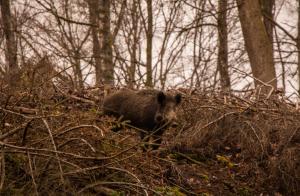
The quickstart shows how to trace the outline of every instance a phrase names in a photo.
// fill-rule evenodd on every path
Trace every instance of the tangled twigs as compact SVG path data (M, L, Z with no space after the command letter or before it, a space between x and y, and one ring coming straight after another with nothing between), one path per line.
M250 77L254 79L254 80L259 82L262 86L257 88L256 90L258 91L257 95L260 96L261 92L263 87L269 87L270 89L266 97L266 100L268 100L271 96L274 91L274 87L273 86L268 83L270 83L276 79L277 78L272 79L272 80L267 82L263 82L263 81L255 77L250 74L246 73L246 72L239 69L233 67L233 69L247 76L248 77Z
M82 138L71 138L65 142L64 143L59 145L58 148L59 149L68 144L69 143L76 141L80 141L86 144L92 151L93 152L95 153L96 151L94 147L88 142L84 139Z
M37 157L48 158L50 159L48 160L57 160L57 157L53 155L40 152L35 152L24 150L6 150L4 151L8 154L23 154L27 155L28 152L31 155L33 155ZM60 157L60 161L66 165L71 166L74 168L79 169L81 169L80 166L76 165L76 164L69 161L67 161L64 159Z
M54 136L54 137L58 137L71 131L82 128L93 128L100 132L103 138L104 134L103 131L98 126L94 125L77 125L79 126L72 127L62 132L61 132Z
M225 114L210 122L206 124L196 131L192 136L193 137L204 129L215 123L216 123L221 120L225 118L227 116L240 113L241 112L229 112Z
M253 126L250 122L246 121L245 123L250 127L254 134L256 138L260 145L262 153L263 155L265 152L264 147L261 140L258 135L257 132Z
M22 114L30 114L34 115L38 113L38 109L26 108L27 107L15 106L8 106L7 108L11 110L15 111Z
M120 182L104 181L101 181L97 182L90 184L78 191L78 194L82 194L85 191L91 188L101 185L110 185L125 186L141 188L143 190L149 190L154 193L158 195L161 195L158 192L153 189L149 188L139 184L124 182Z
M96 105L95 101L90 100L85 98L74 96L76 95L72 95L68 94L62 90L56 85L53 86L63 95L69 98L70 98L86 103L93 105Z
M1 110L6 113L9 113L15 115L20 116L26 119L38 119L52 117L58 117L62 115L63 114L57 114L41 115L42 116L34 115L26 115L22 113L16 112L12 110L6 109L0 106L0 110Z
M135 178L140 185L141 187L145 187L141 182L139 178L135 175L129 171L124 169L113 167L108 167L108 169L110 169L124 172L130 175ZM149 194L148 195L147 189L143 188L145 195L148 196Z
M34 152L38 152L43 153L52 154L56 155L57 154L61 156L67 156L71 157L75 159L84 160L98 161L102 161L112 159L119 156L132 149L141 144L139 142L125 149L110 156L104 157L98 157L86 156L82 156L77 154L60 151L47 149L42 149L26 147L22 147L9 144L0 141L0 145L6 147L15 149L20 150Z
M21 130L27 126L28 126L28 124L34 119L29 119L29 120L19 126L15 128L10 131L7 132L7 133L0 135L0 141L2 141L7 138Z
M55 151L55 155L56 155L59 168L61 181L63 186L64 186L64 190L65 188L65 181L63 175L63 171L60 160L59 156L57 152L57 148L55 142L50 128L48 123L47 122L45 118L42 119L48 131L53 147L54 151Z
M32 163L30 154L27 152L28 162L29 162L30 174L32 179L32 183L34 187L35 195L37 196L39 195L36 182L34 175Z
M6 173L5 170L6 172L5 167L5 153L3 147L4 149L3 145L2 147L0 146L1 151L0 160L0 165L1 163L0 168L1 174L0 179L1 177L0 182L0 191L2 191L4 186L5 177Z
M67 97L68 101L60 102L59 106L53 107L57 103L57 99L48 98L34 99L20 99L12 97L10 101L0 100L0 122L1 172L0 187L5 194L43 195L78 194L94 195L98 194L154 195L169 195L184 193L188 195L199 195L208 193L212 195L217 195L221 193L225 195L236 194L241 190L246 190L247 194L256 195L263 193L274 193L279 185L287 190L284 195L292 195L299 192L299 186L297 168L299 158L298 151L299 142L300 113L294 105L286 102L282 95L271 96L266 99L256 99L250 96L242 96L238 94L219 94L215 92L201 92L196 90L191 93L184 95L183 103L178 112L179 127L168 129L163 136L163 141L159 150L145 153L140 148L144 141L139 140L139 133L143 131L129 125L125 121L113 122L107 117L102 117L98 106L90 104L82 109L81 105L83 100ZM222 190L224 181L234 184L233 190ZM16 107L33 108L39 108L37 113L29 113ZM120 123L122 129L117 133L111 130L113 123ZM243 180L256 181L251 186L245 188ZM216 155L225 159L226 164L221 163ZM94 102L101 104L100 98ZM18 104L11 103L18 99ZM269 183L269 187L263 187ZM243 176L242 180L237 177Z

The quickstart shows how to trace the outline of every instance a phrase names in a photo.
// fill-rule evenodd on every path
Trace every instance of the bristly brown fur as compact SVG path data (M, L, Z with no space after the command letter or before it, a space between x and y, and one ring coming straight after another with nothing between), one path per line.
M171 124L176 118L176 106L180 103L181 99L180 95L173 96L167 93L161 91L148 89L148 90L133 91L131 90L121 90L109 96L104 99L103 110L105 115L112 115L118 118L120 117L124 120L129 120L131 124L136 127L143 129L150 134L151 132L155 136L159 137L157 142L160 143L161 141L160 135L161 137L167 126L162 127L162 125ZM142 140L145 135L141 134ZM161 129L156 132L159 127Z

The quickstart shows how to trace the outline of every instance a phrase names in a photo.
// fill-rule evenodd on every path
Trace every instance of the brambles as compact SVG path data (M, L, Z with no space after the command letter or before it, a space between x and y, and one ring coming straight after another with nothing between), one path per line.
M28 93L17 93L12 97L1 91L0 125L1 129L0 141L1 149L1 165L5 166L1 173L2 194L57 194L65 192L72 194L135 194L145 195L158 194L162 192L182 195L203 194L233 194L254 195L264 193L277 193L292 195L299 193L299 141L300 113L292 103L273 97L267 100L254 100L233 96L220 96L215 94L195 92L191 95L181 92L185 98L179 109L179 127L167 129L161 147L157 152L143 153L139 147L142 143L139 139L139 133L126 128L121 132L116 133L110 130L116 123L115 119L103 116L100 106L92 103L102 103L101 99L91 96L84 95L84 99L78 95L61 95L63 99L69 100L58 103L50 97L41 99L29 99L29 97L42 95L32 95Z

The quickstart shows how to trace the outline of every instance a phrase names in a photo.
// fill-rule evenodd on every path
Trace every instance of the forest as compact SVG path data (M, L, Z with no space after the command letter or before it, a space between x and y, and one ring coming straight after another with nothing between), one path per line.
M172 195L176 196L195 195L250 195L300 195L300 0L0 0L0 195Z

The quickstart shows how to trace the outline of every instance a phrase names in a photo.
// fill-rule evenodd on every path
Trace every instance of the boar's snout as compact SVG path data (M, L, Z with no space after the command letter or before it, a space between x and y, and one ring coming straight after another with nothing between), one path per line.
M176 128L180 125L176 122L172 122L170 126L173 128Z
M161 114L157 114L155 117L155 121L158 123L161 123L163 120L163 116Z

